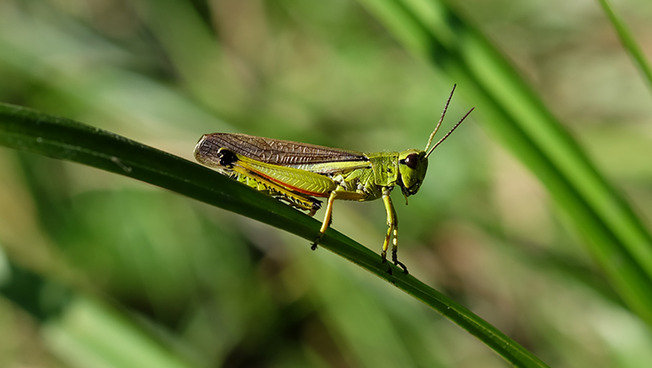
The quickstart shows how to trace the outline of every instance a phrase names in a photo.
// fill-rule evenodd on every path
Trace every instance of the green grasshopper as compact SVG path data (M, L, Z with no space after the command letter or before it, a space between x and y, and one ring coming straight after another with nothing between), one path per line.
M424 150L410 149L400 152L365 153L294 142L233 133L216 133L203 135L195 147L194 154L197 161L257 190L261 191L313 216L322 204L316 197L328 198L325 216L320 230L311 248L314 250L331 223L333 203L335 199L366 201L382 198L386 209L388 227L381 253L382 261L386 262L387 251L391 240L392 246L392 262L407 272L406 266L398 260L397 251L398 219L389 194L396 185L400 186L407 203L407 197L417 193L424 179L427 169L429 155L460 125L473 109L469 110L450 131L431 147L432 142L441 125L456 86L454 86L446 103L440 119L430 136Z

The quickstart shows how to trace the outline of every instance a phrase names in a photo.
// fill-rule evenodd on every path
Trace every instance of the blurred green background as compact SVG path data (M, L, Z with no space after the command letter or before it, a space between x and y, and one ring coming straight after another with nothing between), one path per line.
M9 285L0 299L0 367L186 366L190 367L387 366L502 367L507 364L475 338L412 298L325 250L310 251L308 242L273 228L131 179L75 164L0 148L0 282ZM85 122L189 159L198 137L208 132L238 132L364 151L391 151L423 147L455 82L459 83L444 129L476 103L466 96L471 88L409 52L362 4L351 0L312 1L166 0L1 0L0 5L0 100ZM468 307L552 366L646 367L652 359L651 329L625 306L587 250L586 239L571 226L537 179L486 130L482 115L475 113L432 155L427 180L406 208L399 193L394 195L400 222L400 256L412 274ZM457 3L456 8L502 51L613 184L628 199L648 227L652 209L652 107L649 88L628 57L596 1L487 2L476 0ZM333 227L378 252L386 229L383 204L336 202ZM652 53L652 2L637 0L618 4L618 9L648 55Z

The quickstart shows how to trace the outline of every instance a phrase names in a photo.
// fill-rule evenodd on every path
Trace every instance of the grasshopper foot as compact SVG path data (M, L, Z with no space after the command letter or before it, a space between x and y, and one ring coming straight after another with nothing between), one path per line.
M321 240L322 236L322 233L320 233L311 244L311 250L313 250L313 251L317 249L318 245Z
M397 252L395 248L392 252L392 260L394 264L398 267L402 268L404 274L408 274L408 272L407 268L403 263L398 260Z
M404 274L408 274L408 271L406 266L401 262L397 260L394 260L394 264L398 267L402 268Z
M387 267L387 272L390 276L391 275L393 274L391 265L387 264L388 268ZM381 254L382 259L382 263L385 264L387 263L387 260L384 254Z

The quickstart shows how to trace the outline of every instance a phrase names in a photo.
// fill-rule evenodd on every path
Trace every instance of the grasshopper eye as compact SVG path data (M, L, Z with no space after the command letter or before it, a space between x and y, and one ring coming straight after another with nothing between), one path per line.
M418 155L415 153L411 153L413 154L409 154L404 160L404 162L409 168L413 169L416 169L418 161Z

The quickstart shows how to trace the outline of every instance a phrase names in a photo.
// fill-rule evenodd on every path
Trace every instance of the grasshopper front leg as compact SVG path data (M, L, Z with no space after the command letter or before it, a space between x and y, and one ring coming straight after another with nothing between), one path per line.
M319 233L314 241L311 246L311 250L316 250L319 243L321 239L330 225L332 221L332 214L333 204L336 197L336 191L331 191L328 200L325 215Z
M389 248L390 239L392 243L392 260L395 265L401 267L406 275L408 272L406 267L402 262L398 261L397 250L398 252L398 221L395 209L391 200L390 194L391 192L391 188L387 187L383 189L382 197L387 213L387 223L388 227L381 254L383 262L385 262L388 248Z

